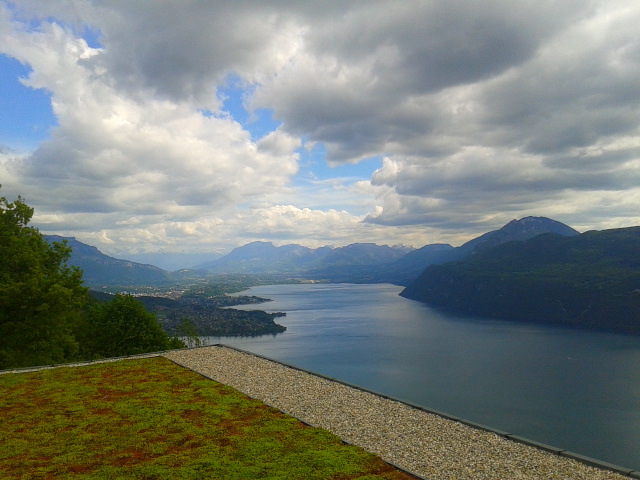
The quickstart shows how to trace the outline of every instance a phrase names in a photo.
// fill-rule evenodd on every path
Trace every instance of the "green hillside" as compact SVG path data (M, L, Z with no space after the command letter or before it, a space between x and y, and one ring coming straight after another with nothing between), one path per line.
M636 334L640 333L640 226L620 229L587 232L577 236L565 237L554 234L545 234L523 242L510 242L478 253L463 261L428 267L419 278L402 292L403 296L430 304L489 317L608 329Z

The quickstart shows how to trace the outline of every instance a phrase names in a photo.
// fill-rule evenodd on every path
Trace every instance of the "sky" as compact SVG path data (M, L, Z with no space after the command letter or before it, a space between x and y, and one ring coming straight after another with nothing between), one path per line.
M313 247L366 242L420 246L436 242L457 245L519 217L547 216L582 231L640 225L640 3L633 0L473 0L233 1L164 0L133 2L129 0L0 0L0 195L12 201L20 194L35 211L32 224L42 232L74 237L120 259L153 252L189 254L223 252L256 240Z

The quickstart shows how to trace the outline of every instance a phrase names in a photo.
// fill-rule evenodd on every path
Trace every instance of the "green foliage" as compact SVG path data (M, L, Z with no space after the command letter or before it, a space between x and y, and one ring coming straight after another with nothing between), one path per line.
M152 479L299 479L310 480L366 478L370 479L407 480L411 477L393 468L374 455L356 446L344 444L338 437L324 430L307 426L297 420L225 386L178 366L163 357L96 364L84 367L52 369L37 372L0 375L3 420L0 424L0 478Z
M178 348L182 348L186 345L177 338L169 338L159 325L154 315L147 312L141 304L131 297L119 296L105 304L95 303L89 307L87 290L83 285L83 274L79 268L67 266L72 251L66 241L49 243L37 229L28 226L34 211L20 197L13 203L0 196L0 369L61 363L81 359L124 355Z
M74 267L68 267L66 263L72 251L64 242L49 244L36 229L28 226L34 210L27 206L20 196L15 202L10 202L4 197L0 197L0 368L59 363L73 358L78 350L78 344L73 334L80 318L80 310L86 298L86 290L82 285L82 272Z
M121 356L144 353L184 347L184 343L176 338L172 339L163 331L154 314L150 313L145 309L143 304L130 295L117 294L110 302L95 305L90 308L82 332L83 356L91 358Z
M204 342L199 333L197 328L189 318L183 317L180 322L177 326L175 330L175 337L181 338L187 347L199 347L204 345Z
M479 253L464 261L428 267L418 280L404 291L401 295L436 305L491 317L591 327L640 334L640 226L622 229L588 232L573 237L545 234L524 242L510 242Z

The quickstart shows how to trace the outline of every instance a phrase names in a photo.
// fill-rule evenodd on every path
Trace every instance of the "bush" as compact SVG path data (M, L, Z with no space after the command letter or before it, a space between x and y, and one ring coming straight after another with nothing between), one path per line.
M82 355L89 358L123 356L185 347L184 343L175 338L171 338L163 331L154 314L148 312L142 303L129 295L118 294L109 302L95 305L89 309L82 335Z

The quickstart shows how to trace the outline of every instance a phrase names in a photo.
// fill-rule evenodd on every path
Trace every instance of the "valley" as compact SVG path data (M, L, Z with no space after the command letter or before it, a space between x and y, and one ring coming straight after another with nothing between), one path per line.
M230 307L241 302L260 303L265 299L227 297L231 294L258 285L309 283L393 284L405 287L401 295L431 305L487 317L530 322L543 322L640 334L640 267L637 261L640 245L638 227L581 233L566 225L546 217L527 217L510 222L498 230L488 232L457 247L446 244L430 244L419 248L358 243L340 247L324 247L313 249L293 244L277 246L263 240L238 247L226 255L190 268L169 272L156 267L110 257L74 239L66 239L73 249L70 262L83 270L85 283L90 289L105 293L127 292L139 297L148 309L157 315L167 332L173 333L182 319L187 318L195 325L200 335L223 336L275 334L285 330L274 321L278 317L258 309L240 312ZM62 237L49 237L52 242Z

